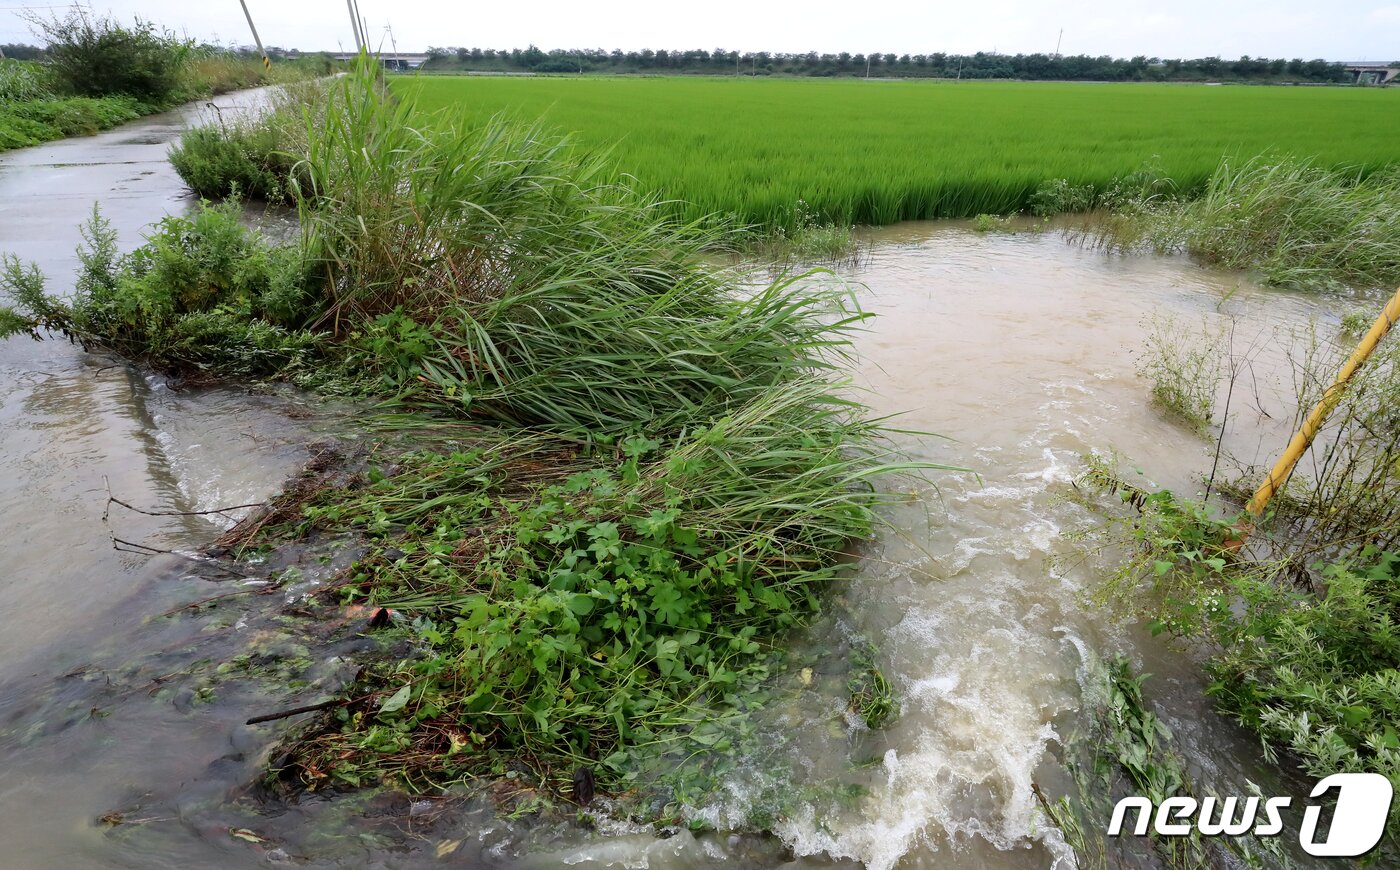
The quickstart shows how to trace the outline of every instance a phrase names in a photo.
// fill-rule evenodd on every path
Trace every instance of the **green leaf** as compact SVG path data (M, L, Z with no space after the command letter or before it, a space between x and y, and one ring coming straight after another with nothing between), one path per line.
M388 714L397 712L403 709L409 701L411 693L411 685L404 685L391 696L383 701L379 710L379 714Z

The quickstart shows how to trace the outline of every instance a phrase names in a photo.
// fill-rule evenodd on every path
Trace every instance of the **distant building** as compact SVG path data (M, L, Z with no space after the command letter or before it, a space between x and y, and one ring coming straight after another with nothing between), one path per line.
M403 53L399 54L387 53L380 53L378 57L386 69L401 70L419 69L428 59L428 54L417 54ZM358 56L354 53L341 52L331 54L332 58L342 61L347 61L353 59Z
M1377 62L1343 62L1344 69L1353 76L1355 83L1366 85L1377 85L1391 83L1400 73L1400 67L1391 63Z

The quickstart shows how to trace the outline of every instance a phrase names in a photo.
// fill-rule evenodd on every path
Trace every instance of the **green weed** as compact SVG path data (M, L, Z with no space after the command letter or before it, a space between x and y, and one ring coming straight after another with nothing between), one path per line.
M973 221L973 227L974 231L982 233L1007 231L1011 226L1011 218L1007 216L1002 216L983 213L976 216Z
M1216 393L1224 373L1224 361L1221 354L1223 331L1203 323L1198 333L1192 336L1172 315L1156 315L1150 321L1150 329L1136 362L1138 374L1150 381L1152 401L1161 409L1199 432L1203 432L1210 427L1214 416Z
M242 225L238 204L201 208L191 217L168 216L159 223L145 245L126 255L118 254L116 234L96 210L84 230L85 245L79 252L81 265L71 300L46 295L44 277L33 267L26 268L15 258L7 255L0 270L0 289L8 292L15 306L6 310L6 334L50 330L63 332L88 346L112 351L166 370L207 373L226 377L279 375L317 355L322 339L302 328L314 301L307 292L304 262L295 248L276 248Z
M1392 289L1400 280L1400 172L1388 169L1368 171L1364 164L1337 169L1314 160L1276 156L1245 161L1224 160L1196 195L1124 201L1116 204L1123 214L1099 228L1100 241L1123 250L1145 246L1161 252L1183 251L1207 263L1259 272L1268 283L1310 289L1344 286Z

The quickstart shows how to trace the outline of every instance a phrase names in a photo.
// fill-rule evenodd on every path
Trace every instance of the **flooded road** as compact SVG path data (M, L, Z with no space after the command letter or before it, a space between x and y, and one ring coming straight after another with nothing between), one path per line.
M262 606L234 594L192 618L181 607L283 578L218 576L184 555L121 552L112 537L163 550L197 552L228 520L220 515L152 516L108 507L107 493L151 512L201 511L265 499L305 457L326 413L306 398L246 395L234 390L173 391L162 382L60 342L0 342L0 520L4 529L5 630L0 633L0 829L8 867L250 867L291 860L306 866L441 867L436 848L453 841L450 861L542 866L693 867L711 866L1052 867L1065 855L1037 816L1031 782L1063 783L1054 753L1080 722L1089 661L1122 650L1153 675L1148 691L1205 781L1227 785L1267 776L1254 742L1209 710L1194 666L1179 652L1090 610L1083 599L1097 579L1064 535L1094 521L1068 494L1087 451L1118 449L1150 482L1194 493L1214 445L1160 415L1134 367L1154 311L1175 312L1184 324L1233 318L1243 342L1329 314L1325 300L1257 288L1243 275L1205 270L1179 258L1111 257L1069 244L1060 233L976 234L964 225L936 222L871 231L869 260L846 274L877 319L859 344L866 398L879 413L902 413L897 424L946 436L902 440L914 457L973 468L977 475L940 475L891 514L892 532L865 547L858 575L839 590L829 614L798 642L813 669L809 685L793 685L759 723L772 737L700 812L722 833L661 839L616 825L591 838L574 829L532 834L528 847L511 823L459 817L450 829L386 830L342 822L375 814L321 799L265 813L236 794L261 769L273 732L239 724L248 716L298 703L343 670L342 650L314 657L292 630L248 621ZM80 224L97 198L129 248L149 222L192 203L164 157L189 112L156 117L98 136L0 155L0 248L37 262L59 289L69 285ZM1269 457L1286 440L1290 390L1278 361L1260 354L1250 401L1232 408L1231 435L1245 462ZM899 715L883 733L863 733L849 723L845 672L834 662L854 637L871 640L902 704ZM280 681L273 692L254 684L213 688L212 676L251 645ZM728 837L775 790L793 796L775 828L782 842ZM862 787L860 798L835 804L806 796L800 786L835 779Z
M316 436L299 399L247 395L235 390L173 391L161 380L63 342L14 338L0 343L0 587L5 613L0 639L0 834L7 868L121 865L97 818L145 793L179 787L231 749L228 721L196 723L169 705L133 705L134 715L108 717L91 692L94 684L121 687L119 672L139 655L188 642L190 628L159 619L159 613L229 590L180 555L151 555L141 547L190 552L206 545L235 515L147 516L107 504L108 493L152 514L201 511L264 500L306 457L306 444ZM56 292L71 289L80 226L98 200L126 250L140 244L142 231L162 214L183 212L194 201L165 159L169 144L188 122L213 115L202 106L151 117L102 134L0 154L0 249L39 264ZM253 91L217 99L226 113L258 106L264 96ZM160 866L159 862L133 861L131 866Z

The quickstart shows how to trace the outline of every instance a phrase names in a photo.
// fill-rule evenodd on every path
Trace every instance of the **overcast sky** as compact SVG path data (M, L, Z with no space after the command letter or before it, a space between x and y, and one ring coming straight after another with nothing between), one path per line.
M508 3L449 0L360 0L360 8L376 38L390 22L400 50L421 50L429 46L523 47L532 42L543 48L721 48L744 51L817 52L1052 52L1063 28L1062 53L1188 57L1241 55L1387 61L1400 59L1400 4L1303 0L1121 0L1109 3L1077 0L961 0L941 3L904 0L770 2L766 0L591 0L512 0ZM247 0L265 44L306 49L333 49L353 43L345 0ZM92 7L128 19L137 13L204 41L251 43L238 0L93 0ZM59 0L0 0L0 42L33 40L14 10Z

